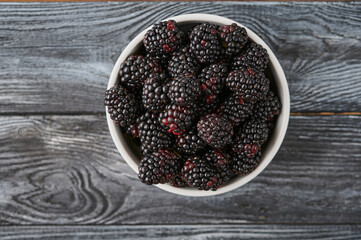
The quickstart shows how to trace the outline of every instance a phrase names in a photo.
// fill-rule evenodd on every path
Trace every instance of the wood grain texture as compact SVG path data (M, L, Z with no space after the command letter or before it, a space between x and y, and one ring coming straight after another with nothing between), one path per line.
M96 113L105 112L101 101L114 63L124 47L140 31L151 24L167 17L189 13L211 13L231 18L247 26L263 38L279 58L288 79L291 95L291 112L358 112L361 108L361 57L361 29L359 25L361 21L361 2L315 3L257 3L223 2L108 2L106 3L0 3L0 112L4 114L31 113Z
M348 226L342 225L300 225L296 226L288 225L196 225L190 226L174 225L167 226L152 225L148 226L72 226L50 227L42 226L4 227L0 233L1 240L46 239L74 239L78 240L83 239L160 239L168 240L173 239L196 239L200 240L221 239L276 239L278 240L283 239L302 240L307 239L330 240L334 239L341 240L359 240L361 237L361 225L355 225Z
M136 175L124 162L114 146L108 132L104 116L89 115L75 116L4 116L0 117L0 225L25 224L157 224L240 224L244 223L341 224L349 223L361 224L361 161L361 116L292 116L286 138L279 152L268 168L259 176L250 183L241 188L223 195L204 198L193 198L180 196L165 192L155 187L149 187L139 182Z

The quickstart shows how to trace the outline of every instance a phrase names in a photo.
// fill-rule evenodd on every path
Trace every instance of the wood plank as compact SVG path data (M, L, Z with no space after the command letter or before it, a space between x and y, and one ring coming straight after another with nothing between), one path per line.
M292 116L288 132L281 149L270 165L261 175L243 187L229 193L214 197L198 198L179 196L140 183L136 175L125 163L117 151L109 135L104 116L87 115L77 116L50 116L0 116L0 224L162 224L211 224L280 223L323 224L348 223L361 224L361 174L361 116Z
M27 239L96 239L163 239L167 240L172 239L266 239L288 239L299 240L308 239L329 240L333 239L344 240L357 240L361 238L361 225L193 225L189 226L175 225L162 226L156 225L150 225L148 226L55 226L27 226L3 227L0 233L0 238L4 240L10 240L14 239L18 240Z
M6 114L29 113L100 113L105 111L102 102L103 94L114 63L124 47L140 31L152 23L167 17L187 13L209 13L228 17L246 25L262 37L278 56L288 78L292 104L291 111L296 112L358 112L361 108L361 62L359 57L361 53L361 30L359 26L361 19L361 2L315 3L258 3L224 2L109 2L105 3L0 3L0 112Z

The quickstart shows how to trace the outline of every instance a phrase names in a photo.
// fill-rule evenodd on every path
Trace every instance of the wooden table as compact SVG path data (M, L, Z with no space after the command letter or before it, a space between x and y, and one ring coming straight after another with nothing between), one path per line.
M96 2L88 3L0 3L0 239L95 239L158 238L244 239L361 239L361 3L343 2L297 3L275 2L270 3L258 2L249 3L233 2ZM193 198L174 195L140 183L136 175L124 161L114 146L107 128L103 103L103 95L114 63L128 42L140 31L156 21L179 14L203 12L225 16L244 24L261 36L279 58L288 79L291 96L291 118L286 138L276 157L263 173L244 187L223 195L203 198Z

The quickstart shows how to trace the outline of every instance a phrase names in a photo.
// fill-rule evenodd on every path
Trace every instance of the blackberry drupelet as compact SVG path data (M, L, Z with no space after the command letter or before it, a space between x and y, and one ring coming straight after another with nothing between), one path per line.
M190 131L180 135L177 137L176 141L178 145L178 150L185 154L190 155L195 154L200 151L204 149L207 145L198 135L196 127L195 127L190 130Z
M187 159L183 166L181 173L185 181L191 186L200 190L211 190L215 191L219 187L219 183L220 175L206 160L198 156L194 156Z
M212 64L208 66L203 69L198 77L200 81L200 86L202 91L205 96L207 103L211 103L215 101L217 97L222 90L224 86L225 78L227 77L228 69L227 64L223 62L219 62L219 63Z
M233 94L227 98L221 105L217 110L217 113L221 115L230 121L233 125L237 125L242 122L249 117L252 113L253 108L253 104L249 102L243 100L240 96Z
M252 119L240 128L235 136L234 140L235 144L231 147L234 152L240 153L244 152L247 157L253 157L260 150L261 146L267 139L269 130L267 124L257 120Z
M207 151L204 155L205 160L209 162L217 172L219 175L218 184L221 186L229 182L229 181L233 175L233 173L230 167L230 156L224 152L220 150L210 149L212 150Z
M233 131L233 127L231 123L223 117L216 114L210 114L203 116L197 124L198 135L209 145L215 148L222 148L228 144L232 141Z
M261 151L258 151L254 156L250 157L246 156L244 152L232 154L230 159L231 163L231 168L233 172L237 175L242 175L242 176L246 175L255 170L258 165L259 165L261 157Z
M139 133L138 128L136 122L135 122L131 124L127 127L126 131L128 134L134 138L139 138Z
M175 53L174 52L171 59L168 63L168 71L169 75L173 78L178 78L181 74L196 75L198 71L199 67L199 65L197 61L195 56L191 53L190 52L188 47L186 47Z
M221 41L221 43L224 48L227 55L235 55L240 53L243 48L244 48L248 41L248 36L245 28L239 26L235 23L232 23L234 24L221 26L218 29L218 35Z
M246 50L239 55L233 58L232 63L232 69L238 69L242 67L249 67L255 70L262 71L264 71L267 67L267 65L269 61L269 56L266 49L265 49L260 45L255 43L251 43L246 49Z
M264 122L268 121L269 122L273 121L276 116L280 113L281 105L279 99L273 91L269 91L269 92L265 100L266 101L260 101L255 105L254 110L254 117Z
M172 186L181 188L183 187L190 186L186 183L188 182L185 182L179 175L175 177L170 183Z
M142 56L138 55L132 55L127 58L125 62L120 65L119 75L120 75L119 81L130 88L135 89L140 89L146 79L150 74L157 73L161 73L162 69L158 63L150 60Z
M144 114L144 115L140 116L137 120L138 131L141 143L143 146L151 151L155 151L161 149L168 149L172 144L172 138L167 133L161 126L158 121L157 115L149 111Z
M199 80L193 76L189 75L183 75L173 80L169 83L169 87L168 96L173 103L183 106L188 106L192 104L200 97L201 93L200 87Z
M175 135L179 135L183 133L190 128L196 116L196 114L192 108L188 108L183 106L172 104L171 105L167 105L163 111L159 114L159 121L162 127L167 130L167 132Z
M232 91L236 94L240 96L243 100L252 102L253 103L257 102L261 100L264 100L269 90L269 86L270 82L268 78L266 78L263 72L256 72L249 68L247 69L242 67L242 68L233 71L229 73L226 79L226 86Z
M145 49L150 55L155 56L169 55L173 52L177 51L181 46L183 42L184 33L178 29L176 22L174 20L166 21L155 23L151 29L147 31L144 37L143 41Z
M133 122L135 121L138 116L139 110L138 112L138 107L134 96L126 89L122 86L118 85L107 90L105 94L104 103L108 108L108 112L111 118L116 124L121 126L121 127L125 128Z
M148 185L163 183L169 182L174 179L176 175L180 172L180 158L174 153L170 151L164 150L160 150L144 156L139 165L138 169L139 171L138 176L141 181L142 182Z
M202 23L202 24L195 26L192 30L189 35L190 45L190 49L193 54L197 57L198 61L203 64L212 63L221 57L221 45L217 35L217 31L218 27L216 25L208 23Z
M144 84L142 94L142 102L145 109L150 110L154 112L159 112L163 110L165 106L169 101L167 94L168 92L167 77L163 74L154 74L147 78L147 79Z

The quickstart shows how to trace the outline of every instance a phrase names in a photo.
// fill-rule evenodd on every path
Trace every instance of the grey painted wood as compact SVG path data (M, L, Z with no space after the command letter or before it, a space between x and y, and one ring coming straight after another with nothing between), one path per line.
M336 239L339 240L359 240L361 237L361 225L355 225L348 226L342 225L247 225L193 225L189 226L177 225L164 226L154 225L148 226L60 226L56 227L40 226L4 227L0 233L0 238L4 240L43 239L117 239L163 239L167 240L174 239L253 239L285 239L302 240L307 239L330 240Z
M328 224L361 223L361 161L361 116L292 116L288 132L280 151L270 165L261 175L245 186L229 193L218 196L203 198L195 198L179 196L140 183L136 175L124 162L113 144L108 132L104 116L87 115L77 116L4 116L0 117L0 224L162 224L214 224L273 223Z
M293 112L342 111L361 111L361 60L361 30L359 26L361 21L361 2L315 3L254 3L220 2L110 2L106 3L0 3L0 112L9 114L28 113L103 113L102 99L112 67L124 47L140 31L154 22L170 16L188 13L210 13L225 16L244 24L259 34L278 56L289 80Z

